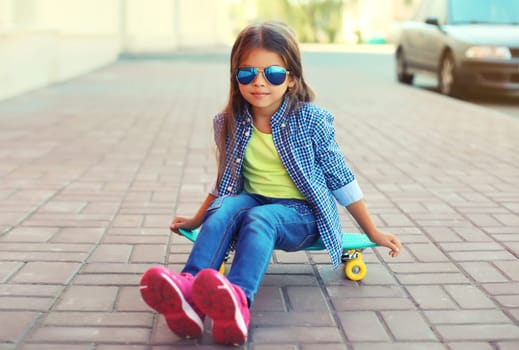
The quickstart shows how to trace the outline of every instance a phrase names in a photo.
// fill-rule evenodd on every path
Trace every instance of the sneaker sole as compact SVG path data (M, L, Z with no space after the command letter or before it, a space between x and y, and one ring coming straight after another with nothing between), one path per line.
M248 328L241 314L238 302L234 296L234 288L218 273L208 273L201 271L196 277L193 286L193 298L196 305L205 314L213 320L213 326L212 331L215 342L225 345L233 345L237 346L242 345L246 342L247 338ZM208 288L208 286L214 286L214 288Z
M161 268L156 268L147 271L141 281L140 291L143 299L149 306L159 313L163 315L170 330L178 336L184 338L196 338L201 336L203 332L203 322L199 316L185 299L183 294L166 271Z

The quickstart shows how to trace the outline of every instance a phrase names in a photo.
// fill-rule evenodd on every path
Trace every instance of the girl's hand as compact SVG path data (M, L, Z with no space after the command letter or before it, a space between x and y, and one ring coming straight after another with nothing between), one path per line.
M397 257L399 254L402 246L400 242L394 235L377 230L376 232L369 235L370 239L375 243L381 246L386 247L390 249L389 254L392 257Z
M196 228L200 226L201 225L196 218L175 217L171 223L169 227L171 231L177 234L180 234L178 229L181 228L188 230L191 230Z

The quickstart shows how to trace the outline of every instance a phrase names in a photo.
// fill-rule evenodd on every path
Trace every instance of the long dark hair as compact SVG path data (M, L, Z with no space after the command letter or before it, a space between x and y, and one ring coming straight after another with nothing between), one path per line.
M241 59L252 49L261 48L279 54L283 60L294 82L294 86L287 90L289 112L296 109L301 102L311 102L315 97L314 93L304 80L299 47L295 34L289 26L279 21L266 21L246 26L239 34L231 50L230 63L230 90L227 104L223 112L224 118L223 128L217 136L218 184L219 186L226 164L226 146L233 150L235 143L235 129L236 117L244 113L249 106L240 93L238 83L235 77Z

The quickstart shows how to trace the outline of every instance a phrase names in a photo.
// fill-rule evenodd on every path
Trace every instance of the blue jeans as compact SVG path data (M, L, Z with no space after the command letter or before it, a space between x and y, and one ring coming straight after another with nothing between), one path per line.
M248 299L250 307L270 262L273 250L298 251L312 245L319 237L314 216L308 203L302 200L270 198L244 192L234 196L224 196L216 198L207 210L200 232L191 252L183 271L195 275L202 269L207 268L219 269L231 244L235 249L231 271L227 276L230 282L242 288Z

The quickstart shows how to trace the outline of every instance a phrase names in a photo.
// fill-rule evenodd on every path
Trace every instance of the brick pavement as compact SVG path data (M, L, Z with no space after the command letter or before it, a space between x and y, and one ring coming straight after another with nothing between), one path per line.
M88 75L0 103L0 345L0 350L145 350L215 348L208 332L198 341L179 340L166 329L165 323L141 302L137 285L142 272L152 265L165 264L178 271L192 246L186 240L168 235L167 225L174 214L191 215L207 192L214 170L210 117L223 106L227 94L225 60L206 61L123 61ZM337 137L365 192L371 212L380 227L398 234L406 248L396 261L377 248L365 252L368 274L361 284L345 280L341 271L331 270L325 253L290 253L276 252L253 310L249 344L245 348L257 350L406 349L519 349L519 178L519 121L475 106L390 82L375 82L353 68L338 72L322 65L308 68L308 76L319 94L318 102L336 114ZM341 81L319 78L328 74L345 74ZM353 231L352 222L344 210L343 225Z

